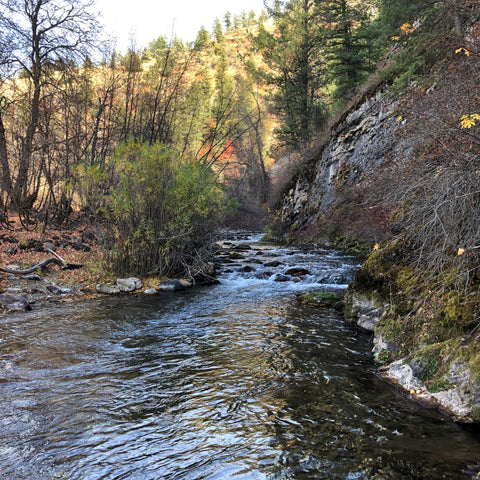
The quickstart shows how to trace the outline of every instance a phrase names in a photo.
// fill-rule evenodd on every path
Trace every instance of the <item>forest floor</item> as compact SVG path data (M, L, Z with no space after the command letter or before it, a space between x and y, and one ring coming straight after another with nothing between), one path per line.
M39 276L41 280L35 280L33 276L0 272L0 293L14 293L27 296L32 302L47 301L59 301L86 296L97 296L95 288L97 283L107 283L113 280L105 269L103 252L100 239L102 234L89 224L83 221L75 221L64 227L52 227L39 224L31 229L27 229L22 226L17 218L9 218L8 229L5 224L0 227L0 268L5 268L18 270L27 269L55 255L46 249L51 249L69 265L76 267L68 270L55 264L50 264L33 272ZM54 290L53 286L61 288L62 294L53 294L47 289Z

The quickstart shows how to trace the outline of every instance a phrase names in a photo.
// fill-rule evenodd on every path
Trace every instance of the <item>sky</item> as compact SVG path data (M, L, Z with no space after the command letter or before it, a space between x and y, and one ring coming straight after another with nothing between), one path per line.
M201 25L211 32L216 18L222 21L226 12L230 12L232 15L253 10L257 15L264 9L263 0L97 0L96 4L102 15L106 30L110 37L116 37L116 50L123 53L131 44L131 38L135 38L136 47L141 48L148 45L148 43L162 35L172 39L173 34L185 41L194 41Z

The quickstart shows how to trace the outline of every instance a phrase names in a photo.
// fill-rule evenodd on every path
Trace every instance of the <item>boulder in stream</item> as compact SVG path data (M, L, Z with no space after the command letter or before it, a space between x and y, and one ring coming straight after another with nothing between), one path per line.
M286 275L295 276L295 277L307 275L310 273L307 269L299 267L295 267L288 269L285 273Z

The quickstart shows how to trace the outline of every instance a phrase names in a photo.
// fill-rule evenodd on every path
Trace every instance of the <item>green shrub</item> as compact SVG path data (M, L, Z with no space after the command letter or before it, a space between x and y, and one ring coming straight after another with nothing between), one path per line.
M115 245L108 258L110 268L117 273L141 275L156 274L163 276L187 273L193 278L207 260L214 231L221 214L223 193L211 169L193 160L183 158L173 149L162 144L147 144L131 141L118 147L113 158L117 177L116 183L106 200L108 213Z

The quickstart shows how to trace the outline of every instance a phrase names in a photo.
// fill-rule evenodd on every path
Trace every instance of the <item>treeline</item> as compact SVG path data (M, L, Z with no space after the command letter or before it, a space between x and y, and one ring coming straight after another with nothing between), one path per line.
M2 171L2 193L0 199L3 210L12 209L26 216L34 209L47 212L57 223L67 219L73 204L80 205L94 216L99 199L91 195L90 186L98 169L109 171L112 167L108 160L118 145L131 139L149 144L160 143L174 147L187 157L193 157L206 166L222 163L219 171L229 168L235 151L236 175L255 177L255 182L266 183L264 167L265 154L263 145L265 133L263 103L246 66L237 62L232 74L229 56L233 53L218 32L211 36L202 31L194 45L187 45L179 40L168 41L162 36L141 53L132 48L124 55L114 54L100 65L94 65L89 56L78 66L80 50L76 42L85 41L84 47L91 47L91 39L77 38L66 51L61 38L75 33L73 24L64 29L62 21L72 17L78 23L86 13L77 6L76 15L71 15L67 1L63 11L55 10L56 18L51 18L53 2L37 0L38 11L26 16L30 24L14 36L25 40L21 52L4 50L4 66L16 67L3 76L1 82L0 137L0 156ZM36 24L48 22L58 36L52 39L49 32L36 30ZM18 14L10 11L12 23Z
M0 49L2 73L0 80L0 166L1 172L0 221L8 228L10 214L18 214L25 227L33 228L37 222L61 224L68 221L74 209L104 224L113 239L113 247L109 251L110 266L117 271L168 274L199 268L215 227L230 205L263 203L268 195L268 179L265 165L269 122L262 88L257 82L255 72L262 60L249 49L248 29L258 26L255 15L225 16L225 27L217 20L211 35L203 27L192 45L177 39L158 38L140 52L133 46L123 55L111 51L101 62L92 62L98 25L88 10L89 4L68 0L52 2L44 0L8 2L2 0Z
M27 228L37 222L61 224L68 221L74 209L108 225L116 244L110 255L114 268L129 270L134 263L143 272L169 273L192 263L183 254L164 262L174 252L199 252L215 222L232 204L253 212L269 198L268 164L277 145L297 149L309 144L324 127L330 114L343 107L356 93L402 23L428 2L418 0L386 2L299 0L266 2L266 14L227 15L214 23L212 33L202 27L193 43L159 37L141 52L133 46L123 55L106 49L100 62L96 42L100 28L89 0L0 0L0 222L8 227L9 214L17 214ZM145 240L147 254L136 248ZM137 195L145 189L145 202ZM158 178L153 186L146 181L152 178ZM204 190L193 192L198 183ZM189 195L199 200L192 205ZM184 226L172 232L173 225ZM199 225L202 218L208 228Z

